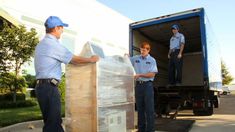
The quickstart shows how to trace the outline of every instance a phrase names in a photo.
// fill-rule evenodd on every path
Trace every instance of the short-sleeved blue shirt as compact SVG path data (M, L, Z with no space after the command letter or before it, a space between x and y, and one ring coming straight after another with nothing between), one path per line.
M144 57L140 55L137 55L130 58L130 59L133 66L135 70L136 74L144 74L152 72L152 73L156 73L158 72L156 60L152 57L149 55L145 57ZM142 81L152 81L154 80L154 76L153 78L147 78L141 77L137 80Z
M170 49L180 49L181 44L185 44L185 39L183 34L179 33L178 33L174 35L173 35L170 40Z
M40 42L36 47L35 54L34 63L35 65L36 79L43 79L54 78L58 80L62 80L61 79L62 72L61 63L68 64L71 60L73 56L73 54L66 48L61 44L60 43L56 37L50 34L46 34L46 35Z

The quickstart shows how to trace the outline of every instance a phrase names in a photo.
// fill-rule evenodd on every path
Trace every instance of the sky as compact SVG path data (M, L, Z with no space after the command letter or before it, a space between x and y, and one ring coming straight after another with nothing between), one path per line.
M133 20L133 21L137 21L156 17L183 11L202 7L204 8L211 25L216 38L220 45L221 53L221 57L224 62L230 73L234 78L233 82L235 85L235 40L235 0L96 0L118 12L123 15Z

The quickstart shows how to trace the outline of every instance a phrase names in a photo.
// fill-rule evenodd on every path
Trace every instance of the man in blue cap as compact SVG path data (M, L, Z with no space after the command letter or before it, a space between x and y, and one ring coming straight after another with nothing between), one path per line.
M64 132L62 125L61 113L61 109L60 94L58 90L58 85L61 79L62 72L61 63L67 64L70 63L74 64L85 63L94 63L98 61L99 57L95 55L89 58L85 58L78 56L74 55L59 42L60 37L63 32L63 27L68 27L68 24L62 22L60 18L56 16L50 16L44 24L46 29L46 35L39 43L36 47L34 60L35 64L35 69L37 82L36 87L36 94L42 114L44 123L43 132Z
M169 64L168 72L169 86L173 85L177 85L177 86L181 85L182 81L182 56L185 44L185 39L183 34L179 33L179 26L177 24L173 24L175 25L172 25L171 29L173 33L173 35L170 40L170 45L168 54Z

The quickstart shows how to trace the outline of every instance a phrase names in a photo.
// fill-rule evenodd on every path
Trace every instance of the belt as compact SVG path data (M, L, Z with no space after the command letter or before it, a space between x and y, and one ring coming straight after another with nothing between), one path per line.
M150 80L148 81L136 81L137 84L145 84L143 83L154 82Z
M37 84L49 83L55 86L58 86L60 82L56 79L52 78L50 79L37 79Z
M171 52L175 52L181 50L179 49L171 49Z

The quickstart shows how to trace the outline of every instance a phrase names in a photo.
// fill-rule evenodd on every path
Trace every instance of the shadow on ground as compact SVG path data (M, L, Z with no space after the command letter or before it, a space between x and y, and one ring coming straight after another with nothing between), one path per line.
M175 119L157 118L155 122L155 126L157 131L177 132L188 132L191 128L194 122L194 120L189 120ZM42 131L42 127L43 123L40 119L39 121L35 121L20 123L6 127L2 128L0 128L0 132L40 132Z
M155 124L157 132L158 131L176 132L188 132L192 127L192 126L195 121L196 120L190 120L174 119L158 118L157 117Z

